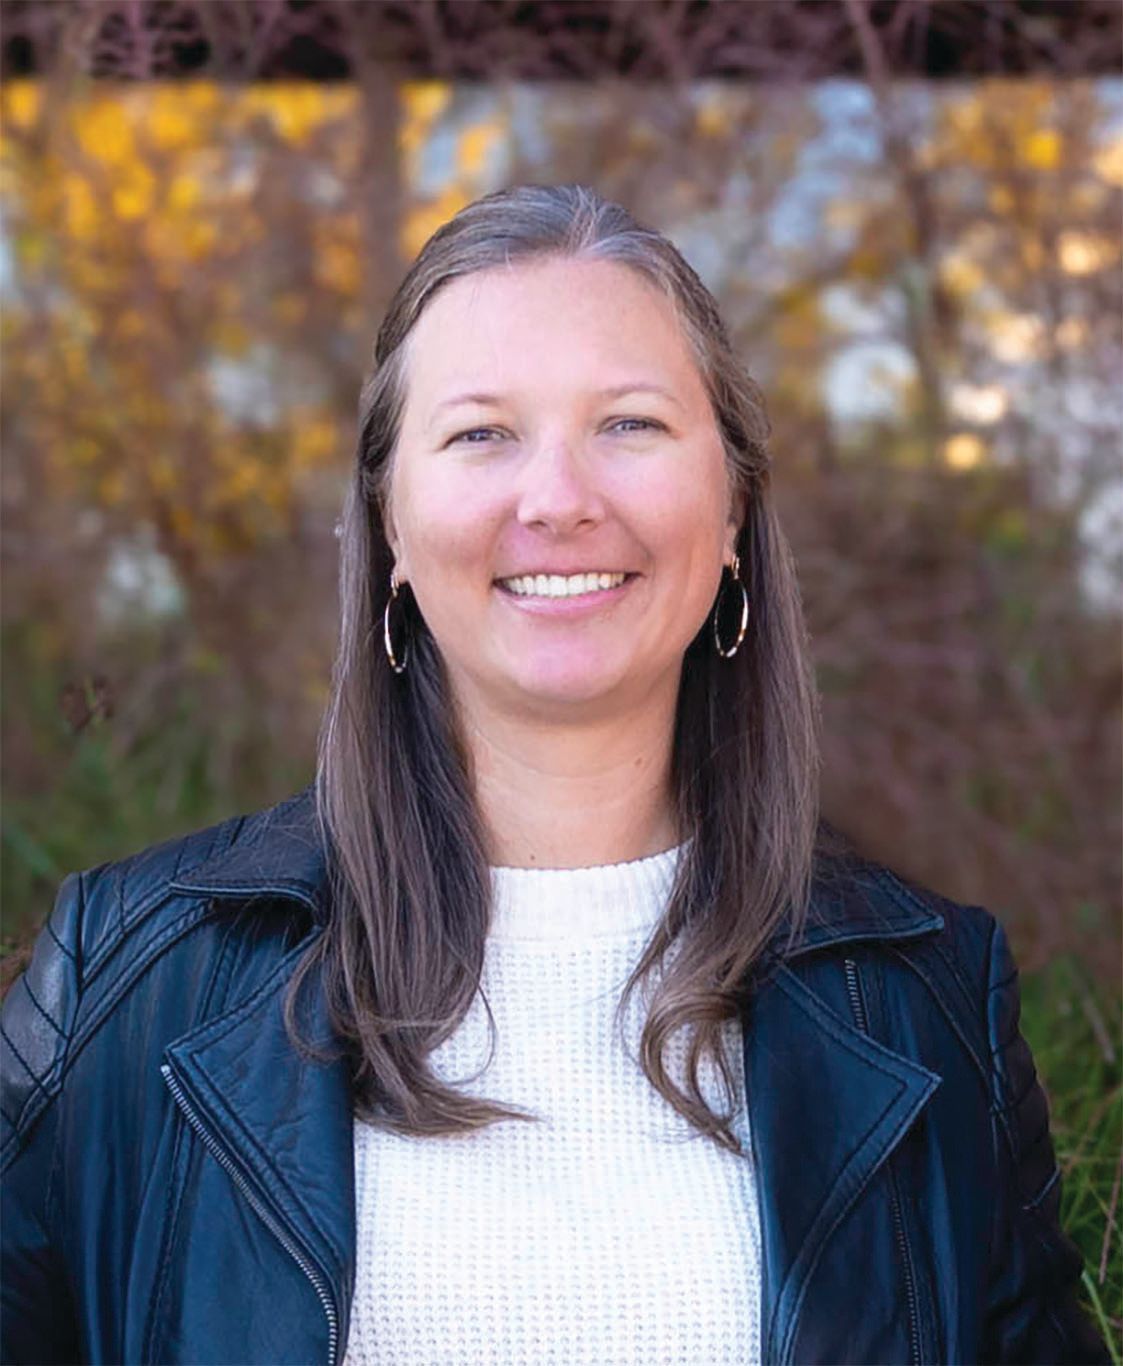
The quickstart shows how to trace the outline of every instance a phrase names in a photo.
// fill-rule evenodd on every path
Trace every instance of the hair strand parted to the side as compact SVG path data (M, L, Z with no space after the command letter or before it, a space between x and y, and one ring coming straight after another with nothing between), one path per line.
M795 939L803 925L819 835L819 710L795 568L772 502L765 412L760 392L732 350L714 299L671 242L586 186L523 185L486 196L463 209L428 240L392 299L377 337L372 371L361 389L356 470L345 501L340 538L340 641L319 742L315 792L331 877L332 908L328 924L301 959L285 999L285 1019L295 1044L314 1057L325 1055L299 1034L296 1006L303 982L318 971L333 1028L352 1056L356 1114L379 1127L415 1136L460 1134L498 1121L538 1117L451 1089L431 1071L428 1054L454 1032L478 991L489 921L491 888L484 831L474 798L470 759L457 731L442 659L407 586L398 595L410 632L410 667L399 677L388 666L380 642L393 558L383 529L385 496L403 408L408 338L424 307L444 285L465 275L551 257L610 260L635 270L660 289L673 305L710 397L734 486L747 496L737 546L750 605L749 629L735 658L718 657L707 621L685 655L675 726L671 781L684 850L666 912L629 979L616 1011L618 1023L632 992L651 975L654 982L640 1044L640 1063L652 1084L680 1114L727 1149L742 1152L728 1115L715 1115L702 1096L698 1065L711 1056L732 1093L721 1041L722 1024L742 1008L775 936ZM663 1066L668 1042L683 1027L690 1027L683 1091Z

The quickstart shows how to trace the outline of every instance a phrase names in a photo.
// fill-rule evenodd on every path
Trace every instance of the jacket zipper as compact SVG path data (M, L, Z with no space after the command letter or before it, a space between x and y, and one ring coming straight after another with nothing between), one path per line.
M917 1300L912 1258L901 1208L899 1190L891 1157L887 1163L891 1211L897 1244L903 1267L908 1312L911 1366L919 1366L921 1360ZM867 1011L855 960L846 957L844 964L847 989L856 1025L864 1033L869 1034Z
M175 1076L169 1064L162 1064L160 1070L178 1106L205 1147L225 1171L281 1245L290 1255L310 1282L319 1299L328 1323L329 1339L328 1366L335 1366L339 1335L337 1314L330 1291L319 1271L304 1255L242 1176L231 1159L206 1128Z

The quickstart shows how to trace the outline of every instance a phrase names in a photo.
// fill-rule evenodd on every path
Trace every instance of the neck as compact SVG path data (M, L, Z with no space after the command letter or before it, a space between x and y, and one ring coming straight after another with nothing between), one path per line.
M573 868L631 861L669 849L679 842L670 785L676 689L664 689L641 705L616 714L560 724L530 717L505 714L478 703L459 707L464 737L471 755L476 794L488 837L490 862L495 866Z

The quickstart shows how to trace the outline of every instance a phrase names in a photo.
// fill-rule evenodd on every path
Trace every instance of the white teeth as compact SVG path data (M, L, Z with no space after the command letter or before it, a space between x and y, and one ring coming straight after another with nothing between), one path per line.
M569 576L553 575L527 575L500 581L503 586L517 595L530 595L546 597L562 597L578 595L613 588L623 583L626 575L622 573L596 572Z

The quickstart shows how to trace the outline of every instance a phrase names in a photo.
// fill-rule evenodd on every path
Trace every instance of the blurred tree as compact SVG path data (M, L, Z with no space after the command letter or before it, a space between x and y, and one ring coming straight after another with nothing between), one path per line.
M943 890L1018 911L1040 954L1062 940L1117 933L1118 726L1117 571L1102 563L1118 426L1120 85L1086 76L1118 70L1119 10L1104 4L382 4L209 3L168 6L4 3L1 184L9 265L3 278L4 630L11 668L3 724L8 792L57 791L59 766L99 744L124 775L149 735L168 745L187 704L205 731L202 797L227 809L276 796L310 756L333 636L334 521L353 443L355 398L389 287L431 231L477 194L520 180L588 180L673 236L718 296L741 352L770 397L778 489L797 548L827 708L827 809L881 854ZM19 843L30 896L67 857L40 839L32 803ZM151 822L183 825L172 776L198 770L187 744L161 771ZM74 701L100 689L112 701L75 732ZM982 73L996 78L938 85L902 76ZM148 834L132 811L118 838L131 848Z

